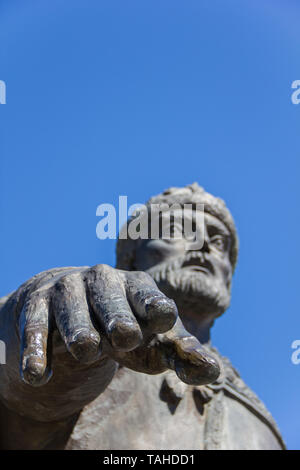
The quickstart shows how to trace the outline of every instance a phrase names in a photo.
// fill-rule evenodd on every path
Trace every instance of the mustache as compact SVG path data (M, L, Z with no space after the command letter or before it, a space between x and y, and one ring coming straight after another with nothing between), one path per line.
M188 305L196 312L200 314L211 314L217 317L223 313L228 307L230 303L230 290L221 277L216 275L217 273L212 263L208 260L203 252L186 252L184 255L162 262L147 270L158 286L167 296L174 299L178 305ZM201 267L200 271L208 271L208 274L200 275L197 269L187 269L188 266Z
M176 256L176 258L162 262L158 264L147 270L147 273L153 277L155 281L159 281L166 278L173 272L189 266L201 267L213 274L214 270L212 263L207 260L203 252L190 252L185 254L181 256Z
M202 252L196 253L198 252L192 252L186 256L185 255L185 259L182 264L182 268L189 267L189 266L194 267L204 268L207 271L213 274L214 274L214 269L212 263L208 260L207 260L205 256Z

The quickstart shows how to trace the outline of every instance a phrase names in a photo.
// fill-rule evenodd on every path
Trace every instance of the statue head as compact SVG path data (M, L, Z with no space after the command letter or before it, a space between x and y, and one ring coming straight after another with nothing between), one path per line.
M182 237L151 239L119 239L117 245L117 267L121 269L146 271L153 277L161 291L175 300L182 317L193 317L196 321L206 319L210 321L223 313L228 307L230 303L231 282L237 259L238 251L238 239L233 219L223 200L219 199L208 193L196 183L182 188L173 187L152 198L145 204L149 215L151 206L156 205L163 205L184 207L184 217L190 218L192 224L197 224L198 220L195 216L197 205L204 204L204 213L201 226L195 228L203 232L203 244L197 249L190 237L186 237L183 232ZM169 217L170 231L171 235L176 230L174 226L176 217Z

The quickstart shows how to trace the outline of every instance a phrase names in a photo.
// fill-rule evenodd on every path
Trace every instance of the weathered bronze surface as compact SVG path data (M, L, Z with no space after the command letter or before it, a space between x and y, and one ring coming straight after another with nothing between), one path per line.
M148 204L167 203L192 204L187 215L193 220L196 203L205 204L204 246L196 251L190 238L168 240L160 239L119 240L117 247L117 268L106 266L57 268L39 274L23 284L19 289L0 301L0 333L7 346L7 364L0 367L0 446L4 449L264 449L283 449L284 444L274 421L262 403L245 384L227 359L222 357L210 343L210 330L214 321L229 307L232 276L238 255L238 240L233 220L223 201L207 193L196 184L182 188L172 188L151 199Z

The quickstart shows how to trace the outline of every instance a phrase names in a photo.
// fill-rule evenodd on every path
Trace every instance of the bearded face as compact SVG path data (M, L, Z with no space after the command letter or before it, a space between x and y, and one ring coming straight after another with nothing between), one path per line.
M212 319L220 315L228 308L230 301L230 289L232 274L232 269L229 256L230 250L230 233L224 224L217 218L209 214L204 214L204 223L196 229L202 232L204 243L200 249L195 249L195 242L189 237L174 237L168 240L163 239L155 240L144 240L136 251L135 269L146 271L153 277L159 287L166 295L175 300L181 316L194 317L199 321L206 317ZM170 234L175 233L176 229L170 221ZM191 209L185 216L194 219L194 214Z

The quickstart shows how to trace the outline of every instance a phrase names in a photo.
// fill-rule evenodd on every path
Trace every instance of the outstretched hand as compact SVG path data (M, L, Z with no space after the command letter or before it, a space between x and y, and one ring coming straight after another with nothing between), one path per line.
M38 287L26 297L19 319L21 343L21 372L23 380L28 384L37 386L46 383L51 375L51 367L48 342L49 335L53 329L57 328L68 351L81 363L90 364L96 361L101 354L106 354L126 367L149 374L159 373L169 368L175 370L180 379L187 383L197 385L209 383L217 378L219 371L216 361L209 355L196 339L186 331L178 317L176 304L159 291L155 283L149 275L143 272L130 272L118 270L105 265L97 265L91 268L77 269L57 276Z
M149 374L157 374L171 368L186 384L199 385L215 382L219 374L219 365L198 340L187 332L180 321L175 303L160 291L151 277L146 272L122 271L103 264L92 267L72 268L60 268L41 273L25 283L11 296L2 309L0 320L0 328L7 344L7 364L0 369L0 397L7 406L18 413L25 414L32 419L45 420L55 420L72 415L103 392L113 377L118 363L133 370Z

